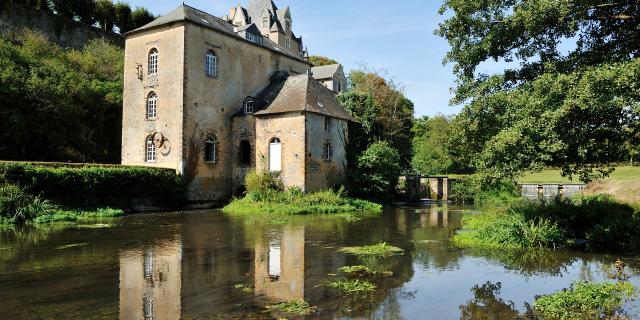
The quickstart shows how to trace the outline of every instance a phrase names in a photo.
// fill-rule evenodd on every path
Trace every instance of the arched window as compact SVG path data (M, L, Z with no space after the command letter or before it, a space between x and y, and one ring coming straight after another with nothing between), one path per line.
M325 161L331 161L333 154L332 146L330 143L326 143L324 146L324 153L323 157Z
M154 48L150 50L148 60L148 74L153 75L158 73L158 49Z
M208 136L206 141L205 142L205 162L210 163L216 163L217 158L216 157L216 147L217 149L216 143L216 139L212 136Z
M217 75L217 58L215 54L212 50L208 50L205 57L205 70L206 76L211 77L216 77Z
M146 111L146 115L147 119L155 119L157 116L157 96L155 92L150 92L147 98Z
M146 138L145 147L146 153L145 158L146 162L155 162L156 160L156 148L153 137L152 135Z
M251 145L249 141L247 140L242 140L240 144L240 159L241 163L240 164L244 166L250 166L252 161L251 160Z
M269 150L269 170L275 172L281 171L281 163L282 151L281 142L279 138L274 138L270 141Z

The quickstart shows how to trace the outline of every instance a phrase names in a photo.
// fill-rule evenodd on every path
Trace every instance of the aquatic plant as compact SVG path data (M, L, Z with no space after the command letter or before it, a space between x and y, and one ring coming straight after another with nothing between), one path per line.
M35 219L38 215L43 215L48 213L56 208L53 204L37 196L33 196L24 192L22 189L14 185L6 184L1 186L0 187L0 216L3 223L19 223L29 221Z
M290 315L301 316L310 315L315 309L315 307L310 306L310 304L302 299L298 299L296 300L286 301L273 304L266 306L266 309L272 312L278 312L285 313Z
M355 279L349 280L340 278L335 280L327 282L326 286L337 290L341 293L347 295L364 294L374 292L377 286L369 281L359 279Z
M33 220L34 223L39 224L43 224L57 222L75 222L85 220L120 217L124 215L124 211L119 209L105 208L99 208L94 211L76 210L68 210L56 209L47 214L40 215Z
M545 319L571 320L586 319L612 319L621 314L623 305L629 300L636 296L636 290L630 282L602 283L576 282L570 288L548 295L537 298L534 304L534 311Z
M361 246L345 247L339 250L340 252L362 256L388 256L396 254L400 254L405 253L403 249L396 247L390 245L385 242L381 242L376 244L367 246Z

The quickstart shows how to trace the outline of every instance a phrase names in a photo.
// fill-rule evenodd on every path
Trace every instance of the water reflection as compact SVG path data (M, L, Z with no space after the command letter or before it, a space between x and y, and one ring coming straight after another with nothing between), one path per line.
M0 231L0 304L8 319L61 318L96 319L256 319L269 318L262 307L276 301L302 299L319 308L313 318L417 319L426 316L436 319L481 319L485 316L499 318L527 312L524 302L532 302L535 296L559 290L580 279L598 281L606 278L611 264L619 257L562 250L499 251L495 250L460 250L448 241L451 234L460 230L462 212L471 208L442 204L425 207L388 208L381 217L369 217L355 221L337 217L308 216L292 218L288 224L279 226L261 225L225 216L215 211L128 217L108 228L16 228ZM362 264L378 271L392 271L394 276L377 281L378 290L366 299L344 297L323 286L326 281L334 278L340 267ZM386 259L364 258L338 253L341 247L373 244L381 241L403 248L406 253ZM631 280L638 286L638 258L622 257L630 268ZM631 308L631 316L638 316L638 310Z
M165 241L157 245L140 248L123 250L120 254L120 275L119 280L120 286L119 311L120 319L143 319L148 320L179 319L181 315L181 281L182 245L180 239Z
M255 266L254 277L255 294L259 296L264 296L276 301L286 301L298 299L304 299L305 261L305 233L304 226L293 226L289 225L282 228L281 230L269 232L255 237L255 258L254 262Z

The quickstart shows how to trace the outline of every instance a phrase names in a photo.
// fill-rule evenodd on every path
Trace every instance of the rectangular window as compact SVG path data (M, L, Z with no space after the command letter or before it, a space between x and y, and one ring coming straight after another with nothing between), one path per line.
M210 77L216 77L217 75L217 58L214 53L210 51L210 52L207 53L205 61L205 71L207 76Z
M264 28L269 27L269 18L267 17L263 17L262 20L262 27Z
M254 111L254 107L253 102L254 101L250 100L245 103L245 114L252 114Z
M216 161L216 144L214 140L210 140L205 143L205 162L210 163L215 163Z
M325 131L330 131L331 127L331 119L329 117L325 117Z
M291 43L290 38L285 38L285 42L286 48L290 49L291 47Z
M148 73L151 75L157 74L158 70L158 53L157 49L151 49L153 50L149 53L148 64Z
M333 153L332 147L330 143L326 143L325 145L324 152L324 160L327 161L331 161Z
M146 161L148 162L152 162L156 161L156 148L152 139L148 139L146 145Z

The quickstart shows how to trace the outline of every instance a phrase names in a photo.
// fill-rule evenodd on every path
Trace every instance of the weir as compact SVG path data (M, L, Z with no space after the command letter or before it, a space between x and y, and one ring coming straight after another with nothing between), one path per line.
M571 196L582 193L587 186L584 184L520 184L521 195L526 198L532 199L545 198L551 198L559 196L571 197Z

